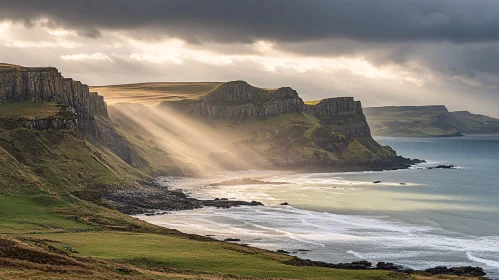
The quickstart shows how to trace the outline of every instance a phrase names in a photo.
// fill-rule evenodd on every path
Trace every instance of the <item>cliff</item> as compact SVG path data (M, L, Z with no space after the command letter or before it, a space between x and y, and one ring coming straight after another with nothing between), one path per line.
M221 85L209 93L195 100L189 99L178 101L163 102L161 107L168 110L173 108L191 118L195 117L204 122L208 120L218 120L210 123L210 130L228 134L230 138L239 139L223 145L227 147L234 146L236 151L252 151L240 157L253 160L253 155L257 154L258 162L267 164L266 167L276 167L288 169L311 168L337 169L342 167L353 169L378 169L406 167L413 162L397 155L391 148L382 146L373 139L360 102L351 97L340 97L308 102L303 102L296 91L288 87L273 89L265 89L254 87L243 81L233 81Z
M289 113L306 113L315 115L329 125L338 133L352 137L370 137L371 133L362 109L361 101L356 101L351 97L332 98L304 103L296 91L289 87L268 90L255 87L243 81L233 81L221 85L211 92L198 100L189 100L177 102L163 102L167 106L171 106L189 114L195 115L209 119L222 120L231 120L242 122L253 120L262 120Z
M88 121L92 121L95 116L107 116L107 107L103 97L94 92L89 92L89 87L81 82L66 78L61 75L56 68L49 67L43 68L33 68L8 65L0 66L0 104L27 101L33 102L48 101L53 101L69 105L75 109L76 115L79 122L82 125Z
M356 138L371 137L370 129L363 111L362 106L360 101L355 101L353 97L341 97L337 98L330 98L318 101L306 102L306 111L317 116L327 124L333 128L337 133Z
M464 134L499 134L499 119L483 115L478 114L474 114L468 111L457 111L455 112L450 112L451 116L456 120L453 123L458 130Z
M86 139L100 145L107 147L124 161L133 166L137 165L138 156L133 150L133 148L120 133L115 130L108 117L107 106L104 101L104 97L95 92L90 92L88 86L72 79L64 78L55 67L44 67L36 68L5 64L0 64L0 104L23 104L18 108L23 109L27 103L43 105L49 103L68 105L71 109L64 114L55 113L51 115L28 120L23 116L18 116L7 121L3 119L3 125L18 126L36 130L59 129L76 129L82 133Z
M286 87L273 90L262 89L254 87L243 81L233 81L221 85L207 95L198 100L183 102L165 102L164 104L177 108L187 113L196 115L210 119L216 119L221 120L228 119L242 122L254 119L259 119L270 118L282 114L303 111L305 107L303 101L293 89Z
M494 134L499 133L499 120L486 116L471 113L467 111L451 112L443 105L432 105L428 106L395 106L368 108L365 109L368 122L372 130L374 135L382 136L421 137L433 137L460 136L464 134Z
M384 107L366 108L365 111L368 122L372 130L374 135L380 136L411 137L433 137L462 136L459 131L453 124L454 120L445 106L441 105L433 105L431 106L394 106Z

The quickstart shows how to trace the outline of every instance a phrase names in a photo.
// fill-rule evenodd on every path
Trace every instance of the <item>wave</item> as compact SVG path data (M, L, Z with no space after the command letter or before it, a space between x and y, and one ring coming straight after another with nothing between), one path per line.
M481 258L474 256L469 252L466 252L467 258L472 261L478 262L486 265L490 267L492 267L499 268L499 261L492 260L488 259Z
M370 216L344 215L304 210L288 206L242 207L224 209L206 208L180 212L175 215L153 216L139 216L139 218L158 225L176 229L184 232L203 235L210 234L219 239L232 238L239 238L246 244L270 250L284 249L291 252L297 248L311 250L306 252L296 252L297 255L317 260L331 262L348 262L358 260L387 261L418 269L442 265L447 266L461 266L470 265L470 261L478 266L482 264L495 269L499 268L499 262L482 257L499 255L499 236L486 236L480 237L449 232L436 225L417 225L394 220L386 216Z

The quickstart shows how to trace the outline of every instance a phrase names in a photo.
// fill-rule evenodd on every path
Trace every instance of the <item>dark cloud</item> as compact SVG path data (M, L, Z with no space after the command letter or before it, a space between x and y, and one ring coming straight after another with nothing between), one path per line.
M174 81L246 79L260 86L294 85L308 99L340 95L353 95L373 106L386 105L389 100L392 105L446 103L456 109L472 109L497 116L499 99L499 0L175 0L14 0L0 0L0 20L5 19L18 21L28 28L33 28L39 19L48 19L41 24L48 28L65 27L75 30L82 45L80 52L87 53L101 52L111 55L116 51L109 45L106 31L117 30L139 41L157 43L168 37L179 37L188 42L187 48L199 50L207 49L218 53L259 55L258 50L249 44L257 40L275 41L275 49L303 56L335 57L342 56L363 57L375 66L396 65L417 76L434 75L441 79L434 83L430 82L421 87L387 81L367 79L350 73L337 74L333 77L326 77L319 72L295 73L291 72L262 73L261 66L240 61L228 66L216 66L195 62L169 66L135 62L113 56L113 63L60 61L60 53L49 49L45 53L0 46L0 60L25 65L52 65L56 60L67 74L94 84L148 81Z
M28 21L42 17L48 17L56 23L83 30L116 29L146 29L155 34L168 34L196 41L246 42L256 39L269 39L292 42L296 41L341 38L370 42L399 41L415 41L442 40L456 42L475 42L494 41L499 39L499 1L495 0L368 0L263 0L245 1L223 0L178 0L174 1L162 0L139 1L135 0L13 0L2 0L0 4L0 17ZM90 37L98 36L98 32L82 32Z

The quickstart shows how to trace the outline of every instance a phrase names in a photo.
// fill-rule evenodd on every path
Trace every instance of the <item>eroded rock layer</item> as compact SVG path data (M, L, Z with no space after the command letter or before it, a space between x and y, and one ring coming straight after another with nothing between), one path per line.
M93 92L89 92L88 86L72 79L65 78L60 74L56 68L49 67L45 68L28 68L17 66L5 66L0 68L0 103L8 103L24 101L30 101L34 102L41 101L54 101L69 105L75 109L78 122L83 126L89 126L85 122L93 120L93 116L107 116L107 107L103 97Z
M105 146L126 162L133 166L135 165L134 160L137 156L133 151L131 147L124 137L113 128L108 117L107 106L103 97L94 92L89 92L89 86L77 81L63 77L55 67L34 68L5 64L0 64L0 104L21 102L25 101L32 102L56 102L60 104L69 105L72 111L64 116L54 116L48 119L28 120L23 119L4 121L4 125L16 126L36 130L59 129L76 129L82 133L87 140L95 141Z

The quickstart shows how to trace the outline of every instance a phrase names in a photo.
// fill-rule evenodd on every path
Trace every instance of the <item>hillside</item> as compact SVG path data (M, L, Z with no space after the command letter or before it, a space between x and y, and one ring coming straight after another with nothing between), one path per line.
M398 157L394 151L388 147L383 147L373 140L360 103L352 98L335 98L322 100L313 105L304 103L296 91L290 88L264 89L252 86L243 81L233 81L221 85L201 98L165 101L159 106L153 108L138 104L116 104L109 107L110 117L125 133L131 142L154 142L163 151L174 157L176 162L196 162L195 166L188 166L182 163L182 169L196 173L220 171L222 169L263 168L323 170L382 169L404 168L411 164L410 160ZM203 138L204 143L199 143L199 138ZM123 96L130 95L124 91Z
M455 124L457 129L461 131L464 134L499 134L499 119L493 118L486 116L478 114L473 114L467 111L457 111L455 112L451 112L451 116L455 118L456 120Z
M472 114L466 111L460 112L449 112L445 106L441 105L435 105L431 106L394 106L366 108L365 111L368 122L374 136L416 137L436 137L459 136L463 134L490 134L499 133L499 120L484 116Z
M375 136L417 137L431 137L458 136L462 134L452 124L454 120L445 106L439 105L437 106L395 106L371 108L366 108L365 111L368 122Z

